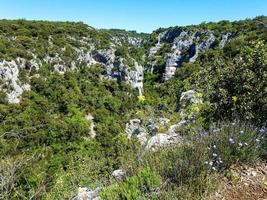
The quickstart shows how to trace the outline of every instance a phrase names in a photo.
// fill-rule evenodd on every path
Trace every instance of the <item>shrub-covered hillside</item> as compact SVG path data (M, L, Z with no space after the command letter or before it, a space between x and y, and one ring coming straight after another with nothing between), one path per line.
M267 47L266 43L267 19L264 15L256 18L233 22L203 23L199 25L159 29L151 34L147 34L115 29L107 30L98 30L82 23L15 20L0 20L0 199L113 199L213 199L215 194L220 194L222 199L232 195L228 193L218 192L222 182L238 185L240 180L234 172L242 166L253 168L260 165L266 172L267 144L266 129L267 111ZM266 183L261 177L251 184L260 199L267 195ZM240 191L234 187L228 190L236 194ZM252 195L248 189L246 195Z

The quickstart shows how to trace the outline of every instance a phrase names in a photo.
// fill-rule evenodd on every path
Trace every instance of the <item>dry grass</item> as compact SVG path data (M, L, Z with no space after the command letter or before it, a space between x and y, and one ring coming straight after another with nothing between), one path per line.
M221 183L217 191L211 195L206 199L211 200L267 200L267 163L261 163L254 166L255 167L250 167L245 165L239 166L234 166L231 168L230 177L226 180Z

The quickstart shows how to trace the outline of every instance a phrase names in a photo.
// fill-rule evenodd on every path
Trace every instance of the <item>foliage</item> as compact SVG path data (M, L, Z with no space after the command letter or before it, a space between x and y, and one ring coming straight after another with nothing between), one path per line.
M157 173L149 168L145 168L139 172L134 176L126 179L126 181L117 183L106 188L102 191L101 196L105 199L127 199L132 200L141 198L144 199L154 199L155 195L152 194L156 191L155 190L159 187L161 183L160 176L156 174Z
M141 169L152 168L160 175L162 182L167 184L161 185L160 191L156 194L156 199L171 199L174 197L181 199L203 199L207 193L213 190L216 182L212 177L220 177L227 173L232 165L240 163L252 164L256 162L263 156L263 149L266 144L266 129L264 133L252 126L238 122L231 123L229 122L223 122L211 125L207 130L198 125L193 126L191 125L181 130L187 141L183 144L169 147L153 152L146 152L142 149L136 150L134 156L128 156L123 168L128 170L128 174L137 174ZM120 182L118 186L122 185Z

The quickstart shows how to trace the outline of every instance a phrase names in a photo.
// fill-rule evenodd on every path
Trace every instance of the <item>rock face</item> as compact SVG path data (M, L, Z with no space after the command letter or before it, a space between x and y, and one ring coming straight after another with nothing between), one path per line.
M167 79L172 78L175 73L176 69L181 66L183 62L193 62L197 59L198 54L206 49L210 48L215 41L215 37L212 32L206 31L194 32L179 30L174 30L172 34L172 32L166 32L164 37L166 41L171 42L172 44L172 49L171 47L172 52L168 54L166 61L166 65L164 77ZM201 39L201 38L205 38L206 39Z
M227 42L231 39L232 35L232 33L227 33L223 35L219 44L219 47L222 48L224 47Z
M13 61L5 61L0 62L0 76L1 80L9 84L9 85L6 86L9 88L3 88L3 84L1 87L0 85L0 89L6 92L7 96L7 101L10 103L17 103L20 101L20 97L23 92L29 90L30 90L30 85L21 83L19 79L19 67L20 63L24 68L25 66L25 60L17 59L17 62ZM17 63L18 61L18 65Z
M157 36L159 37L157 38L158 40L157 44L155 46L150 48L149 53L149 57L150 57L157 53L160 49L162 46L161 41L162 37L164 34L165 33L161 33Z
M77 66L82 64L88 67L97 64L102 65L106 72L106 78L113 79L119 81L127 81L134 88L138 90L139 95L142 95L143 87L143 66L134 60L132 59L133 64L132 68L122 62L123 58L118 58L116 59L115 52L118 44L111 44L109 48L101 49L96 49L94 42L90 41L90 39L84 37L82 38L69 38L72 40L81 44L81 48L73 47L74 55L73 59L66 59L64 55L66 48L59 49L59 52L52 55L48 54L42 59L38 58L35 54L31 53L33 57L30 61L19 57L15 60L9 61L3 60L0 64L0 79L11 88L9 91L4 90L7 94L7 99L9 103L19 103L21 94L26 90L30 89L29 84L22 84L19 79L19 74L21 69L25 69L29 75L32 70L37 70L44 64L50 65L52 70L51 73L56 72L63 74L67 71L76 69ZM125 42L129 42L130 45L139 46L143 42L139 39L129 38L129 40L125 37ZM52 35L48 39L48 49L53 49L54 45ZM120 61L119 67L116 67L117 59ZM0 81L0 89L2 88L1 84ZM119 43L121 44L121 39Z
M101 189L102 188L98 188L94 190L92 190L88 188L84 187L80 187L79 189L78 187L78 195L71 199L74 200L100 200L99 193Z
M195 62L199 54L209 48L223 48L227 42L233 38L233 33L223 33L219 36L215 35L211 30L204 30L194 31L185 27L183 28L177 28L170 28L156 34L156 41L146 54L139 56L127 55L119 56L115 54L118 48L122 46L132 50L138 50L135 48L143 47L144 49L149 48L146 44L147 40L140 36L132 37L131 34L123 33L110 33L103 38L99 37L95 38L90 34L85 36L73 35L68 35L67 37L69 44L66 46L61 46L56 42L57 40L54 35L50 35L43 44L46 44L45 48L48 53L42 56L36 53L37 49L30 49L26 51L32 57L29 59L18 57L16 59L9 61L3 59L0 63L0 70L1 76L0 87L7 95L7 100L11 103L19 103L21 94L26 90L30 90L30 86L25 82L21 81L19 76L21 69L25 69L28 77L38 75L30 72L36 71L45 64L51 68L51 73L56 72L63 74L70 70L75 70L79 65L90 67L96 64L102 66L106 73L103 77L121 82L123 81L128 83L137 90L139 96L143 96L143 87L144 71L148 70L152 72L159 67L162 74L162 63L165 63L164 73L162 75L165 79L169 79L173 77L177 68L181 67L183 63L190 62ZM13 42L17 42L15 36L7 36L2 36ZM103 32L94 29L96 35ZM100 40L104 40L105 45L99 45L104 42ZM3 88L9 88L8 90ZM92 28L87 28L93 30Z
M231 33L227 33L223 35L217 39L214 35L212 31L191 31L181 28L170 29L165 31L158 34L158 41L155 46L150 49L149 58L153 57L161 48L165 44L171 44L171 48L170 52L166 52L166 57L165 59L166 63L164 77L165 79L169 79L174 76L176 69L182 66L182 63L187 62L194 62L197 58L199 53L204 51L207 49L216 47L216 42L217 40L219 44L217 47L222 48L229 41L231 37ZM150 62L150 66L154 65Z

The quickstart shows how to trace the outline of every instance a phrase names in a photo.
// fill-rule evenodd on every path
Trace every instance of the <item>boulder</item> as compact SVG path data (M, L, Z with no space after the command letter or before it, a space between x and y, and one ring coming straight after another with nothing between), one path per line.
M178 134L171 134L173 135L165 134L158 134L156 135L151 137L148 141L146 147L148 149L154 151L158 150L160 148L175 144L179 143L184 139Z
M158 132L158 128L152 119L149 119L146 127L147 127L148 132L150 135L154 135Z
M133 136L135 135L142 144L146 144L145 143L147 140L148 134L144 128L144 127L141 126L141 120L137 119L133 119L128 123L127 123L125 128L125 132L128 136L129 139Z
M71 199L74 200L100 200L99 193L101 189L102 188L97 188L94 190L92 190L86 187L79 187L78 190L78 195Z
M117 180L122 180L125 176L125 172L121 169L117 169L119 170L115 170L112 172L112 176Z
M180 105L180 109L183 109L187 107L192 104L201 104L203 103L201 98L199 97L197 97L197 93L193 90L189 90L187 91L182 93L179 101Z

